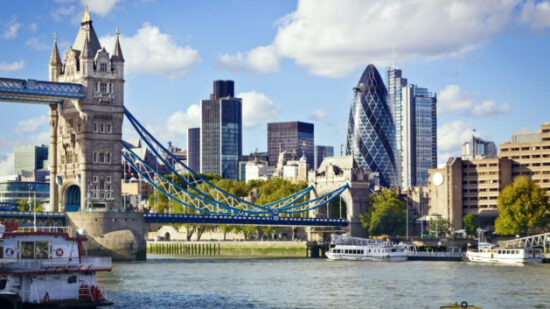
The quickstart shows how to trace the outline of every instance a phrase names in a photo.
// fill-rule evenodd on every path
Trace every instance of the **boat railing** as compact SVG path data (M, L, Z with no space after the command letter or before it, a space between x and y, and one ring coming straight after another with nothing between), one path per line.
M409 256L430 257L454 257L458 258L464 256L464 252L437 252L431 251L433 252L423 251L411 251L406 253Z
M72 227L64 226L53 226L27 227L23 227L19 226L17 230L19 232L51 232L62 233L66 233L71 236L72 236L74 230Z
M81 262L80 264L84 267L88 266L94 268L112 268L112 261L111 257L103 257L83 256L85 257L81 257Z

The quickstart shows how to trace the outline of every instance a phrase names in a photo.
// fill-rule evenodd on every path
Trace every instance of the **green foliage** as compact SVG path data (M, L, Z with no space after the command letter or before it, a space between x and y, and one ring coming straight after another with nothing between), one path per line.
M447 235L451 233L452 231L452 226L448 219L447 219L441 217L434 219L430 219L427 226L427 232L435 234L439 236L443 235Z
M468 235L475 235L478 227L475 216L472 214L466 214L463 218L464 229Z
M535 182L524 176L520 176L515 178L513 183L505 188L501 193L498 199L497 207L499 212L499 216L495 223L496 233L503 235L523 235L527 234L530 228L543 227L549 222L550 205L545 191L538 186Z
M405 202L399 199L398 195L395 191L388 189L383 189L379 192L371 195L370 200L370 206L368 210L365 214L360 215L360 220L363 227L367 229L370 235L403 235L405 231L406 215L406 206Z
M19 210L20 211L28 211L29 209L28 201L24 199L20 200L18 200L17 203Z

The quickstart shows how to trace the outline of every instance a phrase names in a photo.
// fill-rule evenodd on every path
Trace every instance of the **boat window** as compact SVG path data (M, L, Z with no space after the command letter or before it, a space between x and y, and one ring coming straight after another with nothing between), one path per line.
M69 276L68 279L68 281L66 281L70 284L71 283L76 283L77 281L77 276L75 275L71 276Z
M32 241L22 241L21 244L21 259L34 259L34 242Z
M1 278L0 281L0 290L3 290L6 286L8 280L6 279L8 278Z
M0 259L3 258L3 253L4 251L2 246L0 246Z
M360 254L364 254L364 250L360 250Z
M46 241L36 241L35 252L35 258L38 259L48 259L49 257L48 246L48 242Z

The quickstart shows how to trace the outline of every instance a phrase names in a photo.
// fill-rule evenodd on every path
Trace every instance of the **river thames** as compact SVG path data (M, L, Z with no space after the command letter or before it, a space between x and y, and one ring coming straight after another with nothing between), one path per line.
M402 262L332 261L323 259L241 260L201 259L150 259L146 262L115 263L113 272L98 275L98 281L109 290L109 295L116 304L110 308L415 308L438 308L442 305L464 301L485 308L550 308L550 264L518 266L477 265L458 262L426 262L418 261Z

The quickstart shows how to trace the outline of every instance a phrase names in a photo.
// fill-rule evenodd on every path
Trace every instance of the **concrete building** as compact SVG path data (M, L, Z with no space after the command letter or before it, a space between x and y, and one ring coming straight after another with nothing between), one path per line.
M248 182L252 180L268 180L269 178L267 167L269 162L265 161L248 161L245 165L245 174L244 181Z
M317 145L315 146L314 159L314 167L315 169L319 168L320 165L325 157L330 157L334 156L334 147L332 146L327 146Z
M314 124L297 121L287 122L268 123L268 133L267 131L269 166L276 166L280 155L284 151L291 152L295 152L298 158L305 156L309 166L313 166L314 162Z
M462 225L462 219L464 215L470 213L476 215L483 226L491 226L498 215L497 200L500 193L506 186L510 185L516 176L526 176L534 181L550 195L550 122L542 125L539 132L515 133L511 136L511 140L500 145L500 157L475 160L464 160L460 158L451 158L443 168L430 170L428 188L430 196L429 216L441 216L450 220L454 229L460 229Z
M472 136L471 140L465 142L462 146L462 156L461 156L463 160L475 160L489 158L493 158L497 156L497 149L494 142L490 141L486 141L476 136Z
M200 128L189 128L187 136L187 166L192 170L199 172L200 170Z
M428 89L419 87L415 85L410 85L402 89L402 94L401 107L397 109L401 111L399 130L396 125L396 138L400 144L398 148L397 163L399 175L400 185L403 190L416 186L422 186L427 184L428 180L428 170L437 167L437 115L436 108L437 100L436 96L431 94Z
M14 171L16 175L21 175L22 171L31 171L48 168L48 146L45 145L33 146L14 146Z
M228 80L224 81L218 80L214 82L214 93L210 95L210 99L201 101L200 156L201 154L200 167L201 173L211 173L216 174L228 179L239 179L238 165L242 155L242 99L234 97L234 82Z

